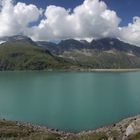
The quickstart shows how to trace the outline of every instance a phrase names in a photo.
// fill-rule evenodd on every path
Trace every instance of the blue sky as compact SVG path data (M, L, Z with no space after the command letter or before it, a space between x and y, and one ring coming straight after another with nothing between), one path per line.
M124 26L131 22L132 22L132 18L135 16L140 16L140 0L103 0L107 5L109 9L116 11L116 12L118 15L122 20L120 24L122 26ZM46 6L51 5L61 6L67 8L67 9L70 8L72 9L78 5L80 5L85 0L16 0L16 2L23 2L29 4L34 4L41 8L46 8Z
M109 37L113 38L117 38L128 43L140 46L140 0L81 0L0 0L0 36L10 36L14 35L21 34L28 36L34 40L46 41L67 39L71 38L76 39L84 39L89 40L102 38ZM68 10L71 9L71 11Z

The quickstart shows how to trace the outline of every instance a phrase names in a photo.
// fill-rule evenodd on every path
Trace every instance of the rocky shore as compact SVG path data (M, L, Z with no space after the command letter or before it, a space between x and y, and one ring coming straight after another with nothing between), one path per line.
M90 131L84 131L76 134L72 133L68 133L60 131L53 129L49 129L49 128L31 124L29 123L23 123L10 121L3 119L4 120L0 120L0 140L44 140L58 140L56 139L65 140L140 140L140 115L137 116L129 118L123 120L118 123L113 124L109 126L103 127L96 130Z

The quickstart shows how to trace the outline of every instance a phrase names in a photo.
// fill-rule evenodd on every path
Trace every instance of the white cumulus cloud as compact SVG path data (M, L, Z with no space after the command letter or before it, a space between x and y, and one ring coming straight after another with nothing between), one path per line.
M111 10L107 7L106 3L100 0L85 0L82 4L78 6L73 9L66 9L63 7L53 5L47 6L45 10L39 9L36 5L30 4L28 5L24 3L19 2L14 4L13 0L0 0L0 37L5 36L10 36L18 34L23 34L28 36L35 40L56 40L72 38L81 39L93 39L107 37L114 37L119 38L124 41L132 44L140 46L140 17L134 17L133 22L128 24L128 26L123 27L119 27L121 20L117 15L116 11ZM36 25L29 24L33 22L39 23Z
M2 0L1 3L0 20L0 36L9 36L26 32L27 28L28 28L28 24L32 22L37 20L39 16L40 12L38 8L34 5L30 4L31 5L27 5L23 3L20 3L20 2L15 5L13 5L13 1L11 0Z
M65 8L52 5L47 7L45 13L45 19L42 19L39 25L34 27L30 30L30 34L34 39L39 40L61 39L72 38L91 38L112 37L117 37L115 36L119 33L118 26L120 22L120 18L117 16L116 12L108 9L106 4L102 1L96 0L85 0L82 4L78 6L71 11L66 9Z
M135 45L140 46L140 17L134 17L133 19L133 23L129 23L128 26L120 28L120 39L122 39L122 40Z

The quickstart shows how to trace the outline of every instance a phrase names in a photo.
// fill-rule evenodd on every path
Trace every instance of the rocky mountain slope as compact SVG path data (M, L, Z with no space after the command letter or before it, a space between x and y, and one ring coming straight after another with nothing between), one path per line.
M52 54L56 55L81 66L87 68L100 68L102 69L107 68L139 68L140 66L140 48L130 44L126 43L114 38L102 38L104 39L94 40L90 43L88 42L83 40L81 41L73 40L75 39L64 40L57 44L46 42L37 42L38 46L42 47L41 48L49 50Z
M72 39L64 40L57 44L51 42L39 41L37 42L38 46L43 47L41 48L47 49L51 52L55 54L62 54L66 51L79 50L84 50L82 49L88 50L88 49L101 52L104 51L114 50L122 52L130 53L131 54L140 56L140 47L139 47L126 43L115 38L102 38L104 39L93 40L90 42L85 41L87 40L80 40L80 41Z
M90 43L84 40L79 41L73 39L63 40L58 44L50 42L33 42L30 38L20 35L16 35L18 36L6 37L0 38L0 70L36 70L59 69L63 69L63 70L67 69L71 70L86 69L117 69L140 68L140 47L134 46L123 42L117 39L113 38L105 38L91 41Z

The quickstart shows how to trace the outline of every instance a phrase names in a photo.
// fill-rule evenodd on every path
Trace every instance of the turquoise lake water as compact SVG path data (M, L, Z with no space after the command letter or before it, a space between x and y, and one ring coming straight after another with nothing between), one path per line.
M77 132L82 130L86 130L98 128L102 126L111 124L119 121L124 118L135 115L140 114L140 72L75 72L0 72L0 118L4 118L12 120L16 120L24 122L30 122L41 125L46 126L50 128L56 128L60 130L73 132Z

